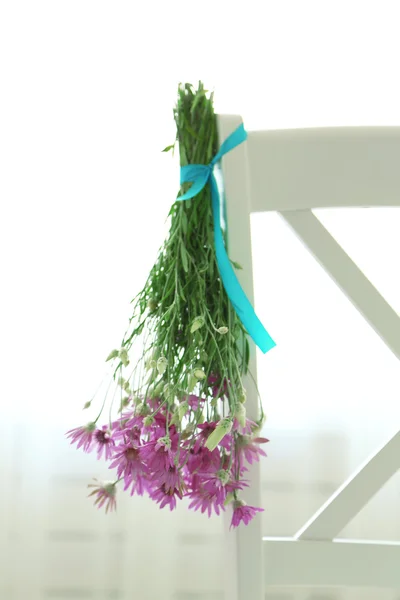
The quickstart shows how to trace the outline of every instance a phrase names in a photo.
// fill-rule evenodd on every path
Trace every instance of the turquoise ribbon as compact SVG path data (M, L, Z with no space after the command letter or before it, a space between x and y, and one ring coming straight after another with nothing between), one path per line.
M247 139L247 134L242 123L222 144L220 149L209 165L188 165L181 168L180 184L192 182L192 186L187 193L177 198L178 202L194 198L209 182L211 187L212 207L214 227L214 239L217 262L221 278L228 296L235 310L243 325L257 346L265 353L276 345L258 318L250 302L240 284L232 267L226 250L221 226L220 213L221 202L217 183L213 171L215 164L227 153Z

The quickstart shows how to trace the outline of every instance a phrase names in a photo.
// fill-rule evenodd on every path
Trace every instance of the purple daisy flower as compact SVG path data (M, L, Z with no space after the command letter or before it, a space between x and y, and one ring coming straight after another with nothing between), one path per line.
M230 528L239 526L242 521L246 525L256 516L257 512L263 512L264 509L250 506L246 505L243 501L238 500L234 501L233 508L233 512L231 524Z
M161 473L156 474L155 482L158 487L163 487L167 493L176 489L182 489L183 485L182 475L180 471L174 466L170 466L169 468Z
M232 429L242 435L251 435L253 431L257 426L255 422L249 419L246 419L245 426L243 427L236 418L234 418L233 425Z
M135 492L142 496L144 488L145 488L143 478L147 476L148 472L147 466L142 462L139 448L130 443L120 444L115 448L115 452L109 468L117 468L117 475L118 479L124 478L125 490L132 485L131 496Z
M162 435L145 444L140 448L140 452L142 460L145 461L151 471L155 473L161 473L174 466L174 459L178 444L179 435L170 433L170 436ZM162 429L160 433L164 433Z
M197 451L193 447L189 452L187 463L187 470L191 473L199 473L197 472L205 473L214 472L218 470L221 461L218 449L211 451L203 446L200 446Z
M71 430L66 433L67 437L71 439L71 444L77 443L77 449L82 447L85 452L89 452L92 448L93 442L93 434L96 429L96 425L93 421L85 426L78 427Z
M210 498L212 498L216 500L218 504L222 505L225 501L228 493L244 489L242 488L249 485L243 481L234 481L230 479L230 474L226 471L220 471L215 474L204 479L203 480L203 488Z
M237 449L237 455L240 468L241 470L243 468L245 459L249 465L259 461L260 456L266 457L267 456L266 452L258 445L269 442L268 438L259 438L259 437L251 439L250 437L246 436L239 436L238 440Z
M93 440L97 445L97 455L98 459L101 459L104 452L105 461L111 459L112 455L113 448L115 443L111 436L111 432L108 427L109 426L104 425L101 429L97 429L93 436Z
M213 485L206 486L205 484L211 482L213 478L204 479L199 475L196 474L192 477L190 493L187 495L190 501L189 509L200 510L202 514L207 513L210 518L213 512L213 511L218 515L225 510L224 502L226 498L226 492L218 493L221 491L215 489Z
M95 496L96 498L94 503L99 509L105 505L106 512L116 510L116 486L115 482L110 482L101 484L97 483L88 485L89 488L94 488L94 490L90 493L88 497ZM94 481L98 481L95 478Z
M227 393L228 389L228 385L230 384L229 380L225 378L222 381L221 376L211 373L207 380L210 387L212 387L212 391L214 398L222 396Z
M183 495L181 490L175 488L168 490L166 489L165 484L159 488L155 489L149 493L150 497L160 505L160 508L164 508L165 506L169 505L171 511L176 508L176 498L182 499Z
M220 515L220 512L225 510L224 505L219 503L215 497L211 497L203 487L191 492L188 496L191 501L189 505L189 509L193 509L196 511L200 509L203 514L207 511L208 517L211 517L213 509L217 515Z

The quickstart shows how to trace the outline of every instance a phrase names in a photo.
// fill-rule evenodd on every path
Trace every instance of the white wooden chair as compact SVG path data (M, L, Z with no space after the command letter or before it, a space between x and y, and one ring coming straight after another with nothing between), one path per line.
M277 211L351 301L396 357L400 359L400 318L314 215L311 209L333 207L400 206L400 127L344 127L248 132L248 140L226 155L222 160L229 238L229 253L245 267L239 274L239 279L249 298L253 300L250 224L250 213ZM400 430L356 471L291 539L262 538L260 518L227 537L228 564L227 568L226 597L232 600L261 600L269 586L343 586L400 588L400 543L349 542L335 538L400 467ZM218 121L220 140L224 140L242 121L240 117L220 115ZM251 504L260 505L260 475L257 467L252 470L252 488L246 499ZM258 410L255 393L249 395L247 412ZM251 371L257 375L254 347L251 357Z

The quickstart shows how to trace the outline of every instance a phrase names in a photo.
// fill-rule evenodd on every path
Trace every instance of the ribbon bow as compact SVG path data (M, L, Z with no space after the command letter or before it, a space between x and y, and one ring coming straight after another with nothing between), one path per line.
M242 123L223 143L218 152L209 165L188 165L181 168L180 183L192 182L192 186L187 193L177 198L177 202L194 198L209 182L211 186L212 207L214 228L214 238L217 263L222 281L228 296L235 310L243 325L257 346L266 353L276 345L258 318L250 302L240 284L233 269L225 248L220 219L220 196L217 183L213 171L215 164L228 152L247 139L247 134Z

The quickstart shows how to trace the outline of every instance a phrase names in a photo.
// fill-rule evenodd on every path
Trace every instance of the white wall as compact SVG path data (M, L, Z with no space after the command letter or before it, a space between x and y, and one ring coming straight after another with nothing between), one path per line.
M349 0L288 2L180 2L150 3L87 1L4 1L0 6L0 124L1 388L0 599L78 598L207 599L220 598L221 523L181 511L172 516L145 501L123 498L118 516L105 519L87 501L85 484L92 475L105 475L100 464L71 450L62 436L65 429L81 421L81 408L102 377L105 356L121 337L129 314L129 301L142 284L165 233L164 220L178 190L178 166L159 151L174 139L172 112L177 82L202 80L216 88L216 109L243 114L247 128L400 124L398 4ZM264 530L267 535L291 535L366 455L390 433L399 417L397 362L274 214L253 219L257 310L278 342L278 348L260 360L261 386L268 415L269 460L263 462ZM396 309L400 311L398 211L325 212L318 215ZM397 477L343 535L392 539L400 536Z

